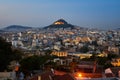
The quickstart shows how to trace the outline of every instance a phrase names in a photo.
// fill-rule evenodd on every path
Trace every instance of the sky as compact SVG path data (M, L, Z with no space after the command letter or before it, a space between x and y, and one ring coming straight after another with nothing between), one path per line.
M94 28L119 28L120 26L120 0L0 0L0 28L9 26L10 25L20 25L34 27L42 27L47 26L51 24L55 21L62 18L63 19L67 21L68 23L79 26L83 27Z

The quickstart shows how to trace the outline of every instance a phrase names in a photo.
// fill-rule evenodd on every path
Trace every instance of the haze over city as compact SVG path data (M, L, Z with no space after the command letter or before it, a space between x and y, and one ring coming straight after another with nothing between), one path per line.
M96 28L114 28L119 28L120 26L120 22L119 24L120 19L120 15L119 17L120 11L120 0L0 0L0 28L6 27L10 25L21 25L33 27L42 27L47 26L51 24L55 21L61 18L65 19L65 20L71 24L83 27Z

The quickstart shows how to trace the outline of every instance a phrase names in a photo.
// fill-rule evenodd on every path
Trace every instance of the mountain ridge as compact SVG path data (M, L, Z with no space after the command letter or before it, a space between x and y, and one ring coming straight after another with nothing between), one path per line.
M23 26L19 25L11 25L9 26L4 28L1 30L8 31L24 31L30 29L32 29L32 27Z
M49 29L62 28L71 28L71 29L75 28L75 26L71 24L70 24L63 19L60 19L56 21L51 24L51 25L44 27L44 29Z

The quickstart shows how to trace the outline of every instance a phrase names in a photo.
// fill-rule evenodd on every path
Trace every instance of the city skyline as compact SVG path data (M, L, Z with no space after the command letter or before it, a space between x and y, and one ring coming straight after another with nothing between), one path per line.
M61 18L65 19L67 22L78 26L92 28L119 28L120 26L120 22L119 24L120 19L120 15L119 17L120 11L120 1L118 0L92 0L94 1L88 0L69 0L71 1L65 0L58 0L54 1L46 0L9 0L1 0L0 3L0 28L9 26L10 25L20 25L34 27L43 27L47 26L51 24L55 21Z

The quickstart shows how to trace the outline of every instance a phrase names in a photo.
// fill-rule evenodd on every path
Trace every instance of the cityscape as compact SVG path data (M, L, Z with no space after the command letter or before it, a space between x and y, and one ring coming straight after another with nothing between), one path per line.
M14 2L4 1L1 0L0 3L1 4L0 11L1 11L0 18L1 16L0 23L0 66L1 64L0 71L0 80L120 80L120 32L119 15L120 11L118 7L120 6L119 2L118 0L112 1L114 0L107 1L101 0L96 0L95 2L87 0L83 1L71 0L70 2L61 0L62 1L49 2L48 0L42 1L32 1L28 2L23 0L19 1L11 0ZM73 17L68 18L69 14ZM43 9L39 11L38 12L38 8ZM105 6L106 5L105 9L101 6ZM13 12L10 10L7 9L13 9ZM8 4L5 7L4 4ZM22 11L24 13L18 13ZM59 9L61 11L56 11ZM15 13L14 15L10 13ZM40 28L38 26L41 24ZM80 11L81 8L82 14ZM111 10L108 9L111 8ZM114 13L108 13L113 12ZM81 17L80 14L78 14L81 13ZM53 17L47 17L52 16ZM38 15L39 12L39 17Z

